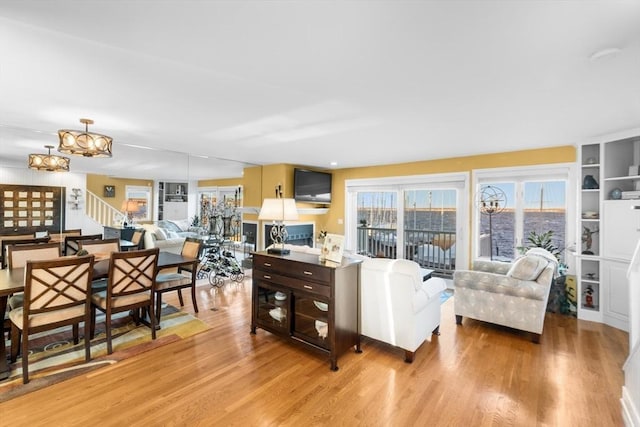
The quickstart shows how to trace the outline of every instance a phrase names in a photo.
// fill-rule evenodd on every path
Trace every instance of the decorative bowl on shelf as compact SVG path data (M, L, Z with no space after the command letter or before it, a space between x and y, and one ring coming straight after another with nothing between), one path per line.
M279 322L283 321L286 317L286 311L279 307L278 307L269 311L269 315L275 320Z
M599 215L599 213L594 211L585 211L587 212L583 212L582 217L584 219L598 219Z
M622 197L622 192L620 188L614 188L610 193L610 198L613 200L620 200Z
M275 299L279 301L283 301L286 300L287 297L285 293L279 291L275 293Z
M315 328L318 333L318 336L323 339L327 337L328 331L328 327L327 323L316 319L315 324Z
M328 309L328 304L326 303L314 300L313 302L316 307L320 310L323 311L327 311Z

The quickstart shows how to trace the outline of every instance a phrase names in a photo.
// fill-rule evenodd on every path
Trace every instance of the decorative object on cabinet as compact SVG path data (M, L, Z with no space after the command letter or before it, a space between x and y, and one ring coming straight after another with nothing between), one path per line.
M115 197L115 186L113 185L105 185L104 188L104 192L103 194L105 198L111 198Z
M344 235L329 234L326 234L324 241L321 254L322 260L331 261L329 262L339 263L342 261L342 257L344 249Z
M71 189L71 193L69 196L68 204L72 210L78 210L82 209L81 202L82 204L82 189L78 188L73 188Z
M591 175L586 175L583 180L583 184L582 188L585 189L599 189L599 187L598 183L595 178Z
M289 254L289 250L284 248L288 235L284 221L294 221L298 220L298 213L294 199L287 199L282 197L281 185L276 186L276 198L271 199L269 198L264 199L258 218L260 221L271 220L275 223L271 230L271 235L274 245L268 249L269 253L284 255Z
M583 255L594 255L594 252L592 251L593 239L594 234L598 233L598 229L593 231L589 228L585 226L583 226L582 238L582 242L585 248L582 252Z
M31 169L53 172L68 172L70 169L70 158L51 154L51 149L55 146L49 145L44 145L48 150L48 154L29 154L28 159L28 167Z
M489 185L483 187L477 197L479 207L481 214L488 215L489 217L489 231L490 253L490 259L493 260L493 253L492 224L492 219L493 215L499 214L505 209L507 202L507 198L505 192L501 189L497 187Z
M58 151L62 153L69 154L80 155L86 157L112 157L112 138L108 136L91 132L88 131L88 125L94 123L93 120L81 118L80 122L84 124L85 128L84 132L76 130L62 129L58 131L59 141Z
M614 188L610 193L610 199L614 200L618 200L622 199L622 192L620 188Z

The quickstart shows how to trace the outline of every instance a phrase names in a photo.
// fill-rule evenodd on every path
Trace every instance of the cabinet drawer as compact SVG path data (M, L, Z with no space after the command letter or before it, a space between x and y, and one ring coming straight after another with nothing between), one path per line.
M270 282L277 285L287 287L294 291L298 290L326 297L331 297L331 290L330 286L317 283L311 281L299 280L301 279L281 275L270 271L259 269L254 269L253 273L254 277L254 280L261 280Z
M320 282L329 283L331 279L331 270L325 267L300 263L293 263L285 259L280 259L269 257L262 257L258 256L254 258L254 267L264 271L271 271L275 273L285 274L289 276L296 277L305 280L311 280Z

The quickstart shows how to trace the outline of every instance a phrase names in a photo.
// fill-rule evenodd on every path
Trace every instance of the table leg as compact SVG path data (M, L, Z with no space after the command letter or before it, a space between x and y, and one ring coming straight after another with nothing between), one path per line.
M7 362L6 345L5 347L4 325L2 331L2 336L0 340L0 381L8 378L10 374L10 368ZM0 296L0 313L2 313L4 324L4 317L6 310L8 296Z

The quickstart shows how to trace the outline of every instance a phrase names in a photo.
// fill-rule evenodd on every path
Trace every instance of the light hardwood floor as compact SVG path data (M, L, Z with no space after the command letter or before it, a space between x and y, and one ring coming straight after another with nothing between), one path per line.
M426 343L418 350L413 364L404 363L402 350L364 339L362 355L350 352L339 359L339 372L330 372L328 361L314 353L288 344L260 329L256 335L250 335L250 281L242 285L227 285L218 295L207 286L198 287L200 311L198 316L212 326L209 331L136 356L119 363L0 404L0 425L144 425L230 425L253 426L291 425L444 426L622 426L620 398L623 379L621 368L628 351L628 335L611 327L548 313L540 345L532 344L526 334L467 319L459 327L455 324L452 298L443 305L441 335ZM177 298L167 295L166 302L177 304ZM185 310L191 311L191 302L187 296Z

